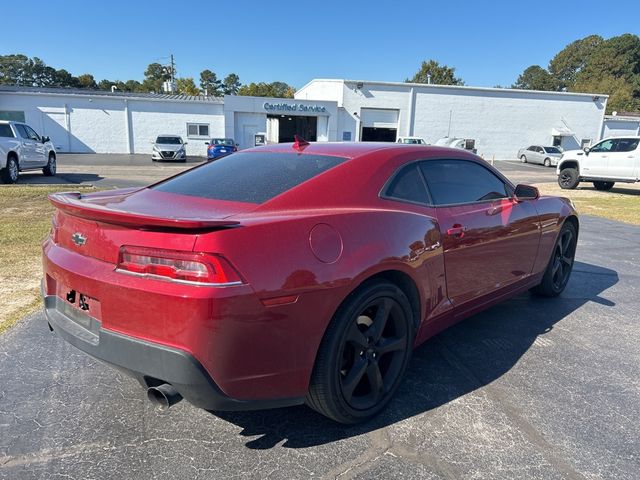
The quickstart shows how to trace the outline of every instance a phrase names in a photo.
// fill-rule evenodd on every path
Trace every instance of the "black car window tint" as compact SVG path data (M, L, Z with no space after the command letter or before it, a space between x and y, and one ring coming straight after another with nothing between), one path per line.
M638 146L640 139L622 138L618 140L617 145L615 151L618 152L630 152L635 150Z
M0 137L7 138L13 138L14 136L13 132L9 124L0 124Z
M615 151L618 141L616 140L611 139L602 142L593 147L590 151L593 152L606 152Z
M24 139L29 139L29 134L24 125L18 124L16 124L14 125L20 136L21 137Z
M251 153L240 152L219 159L171 178L152 187L159 191L212 199L260 204L344 162L346 158L321 155L267 152L263 153L255 152Z
M475 162L460 160L429 160L421 163L420 167L424 175L430 194L435 205L463 204L505 198L509 196L506 184L491 171Z
M424 204L428 202L428 194L420 173L416 164L412 164L405 167L394 176L385 192L386 197L420 203Z

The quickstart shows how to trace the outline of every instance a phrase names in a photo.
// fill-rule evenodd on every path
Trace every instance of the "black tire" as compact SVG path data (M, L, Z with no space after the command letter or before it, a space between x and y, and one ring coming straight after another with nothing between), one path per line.
M574 189L578 186L579 182L579 177L577 169L571 167L562 169L558 177L558 182L559 186L563 189Z
M577 230L575 226L572 222L565 222L559 234L555 244L546 270L540 284L532 289L533 293L548 297L555 297L561 294L565 288L571 273L574 260L577 242Z
M388 402L401 382L412 352L415 328L411 306L404 292L395 285L386 281L373 281L363 285L349 296L334 315L324 336L317 355L306 400L308 406L338 423L353 424L366 421L381 411Z
M612 189L615 184L615 182L607 181L594 181L593 184L596 190L603 191L608 191Z
M11 184L15 183L18 179L19 173L19 165L17 159L13 154L7 158L6 166L0 173L0 177L3 183L7 184Z
M55 176L57 168L56 156L52 151L49 155L47 164L43 169L42 171L44 176Z
M545 167L549 167L551 166L551 162L549 158L545 158L543 164Z
M527 163L527 159L525 155L522 155L520 158L520 159L522 162L523 163Z

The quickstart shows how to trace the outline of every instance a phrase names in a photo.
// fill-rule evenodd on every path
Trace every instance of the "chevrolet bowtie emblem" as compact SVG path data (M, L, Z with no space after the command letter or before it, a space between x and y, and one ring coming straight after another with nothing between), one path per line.
M72 242L78 246L81 246L85 244L87 239L81 233L77 232L71 236Z

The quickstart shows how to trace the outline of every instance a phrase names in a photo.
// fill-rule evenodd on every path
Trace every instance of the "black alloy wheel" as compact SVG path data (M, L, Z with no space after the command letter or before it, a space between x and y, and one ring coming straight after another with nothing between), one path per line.
M44 177L45 176L55 176L57 168L56 159L54 153L50 153L48 157L48 161L46 166L42 169Z
M335 315L323 339L316 361L307 399L308 405L328 417L341 423L353 424L369 419L384 407L400 384L412 350L415 326L410 303L402 291L396 285L383 281L376 281L362 287L351 295Z
M403 367L408 335L408 327L404 313L398 302L389 297L382 297L374 300L364 307L356 319L352 321L342 348L340 371L340 385L343 397L350 406L359 410L366 410L375 406L396 381Z
M579 182L578 171L574 168L565 168L560 171L558 178L558 182L559 186L563 189L574 189L578 186Z
M615 184L615 182L609 181L594 181L593 184L596 190L603 191L608 191L612 189Z
M574 261L577 243L577 231L573 223L566 222L559 234L554 247L550 261L544 275L541 283L533 289L534 292L545 296L554 297L559 295L565 288L570 277Z

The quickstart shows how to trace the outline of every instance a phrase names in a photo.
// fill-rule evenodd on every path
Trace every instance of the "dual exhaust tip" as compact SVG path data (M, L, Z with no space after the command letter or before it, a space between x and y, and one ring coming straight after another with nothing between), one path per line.
M183 397L173 386L167 383L165 383L155 387L151 387L147 389L147 396L150 402L156 406L160 410L167 410L173 405L181 401Z

